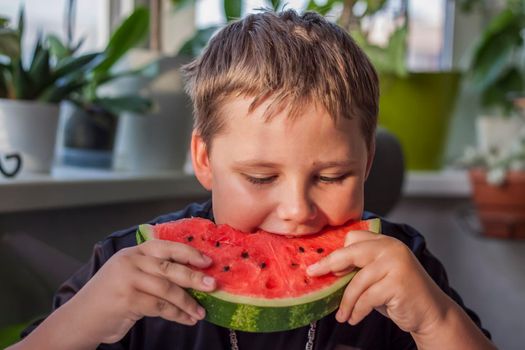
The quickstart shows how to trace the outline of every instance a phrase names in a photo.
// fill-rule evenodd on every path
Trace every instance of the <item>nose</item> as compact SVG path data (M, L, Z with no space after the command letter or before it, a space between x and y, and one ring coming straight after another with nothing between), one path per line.
M279 203L278 211L278 215L281 220L298 224L303 224L313 220L317 214L317 208L304 187L298 184L288 186L287 190L283 190L280 195L281 199Z

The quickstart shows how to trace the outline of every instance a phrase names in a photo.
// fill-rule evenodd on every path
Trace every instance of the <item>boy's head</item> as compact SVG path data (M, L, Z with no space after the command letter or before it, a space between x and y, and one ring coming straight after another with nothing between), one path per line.
M215 218L218 223L226 223L243 230L250 231L261 228L278 233L308 233L317 231L327 224L337 225L361 215L363 198L362 187L369 170L374 150L374 138L378 109L378 80L374 69L364 54L343 30L316 13L307 13L301 16L290 10L281 13L263 12L229 24L214 36L201 56L184 68L187 80L187 90L193 101L195 122L192 140L192 155L195 172L202 184L212 191ZM240 208L249 208L246 213L239 212Z

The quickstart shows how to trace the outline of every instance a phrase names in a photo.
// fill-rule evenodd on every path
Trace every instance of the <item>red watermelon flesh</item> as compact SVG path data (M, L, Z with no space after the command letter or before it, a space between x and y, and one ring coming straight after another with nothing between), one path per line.
M183 243L192 246L213 259L213 265L201 271L216 278L219 290L229 293L251 297L268 299L275 298L290 298L302 296L331 285L339 278L332 274L319 277L309 277L306 273L306 268L337 249L343 247L347 233L352 230L370 230L370 221L355 221L339 227L328 227L315 234L291 238L281 235L273 234L260 230L254 233L245 233L234 229L227 225L216 225L209 220L198 218L190 218L156 225L152 227L153 238Z

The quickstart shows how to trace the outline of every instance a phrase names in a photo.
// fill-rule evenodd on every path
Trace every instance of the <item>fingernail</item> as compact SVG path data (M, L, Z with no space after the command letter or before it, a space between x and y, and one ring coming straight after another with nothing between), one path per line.
M203 261L207 264L210 264L212 261L212 259L206 255L202 255L202 257Z
M316 264L313 264L307 267L307 270L306 270L308 274L312 274L313 273L317 270L319 269L319 263L314 263Z
M208 276L204 276L203 279L203 283L208 286L213 286L215 282L215 279L212 277Z
M191 323L195 324L199 321L195 319L196 318L190 317L190 319Z
M200 307L198 307L197 310L197 314L198 314L200 318L204 318L205 316L205 312L204 308Z

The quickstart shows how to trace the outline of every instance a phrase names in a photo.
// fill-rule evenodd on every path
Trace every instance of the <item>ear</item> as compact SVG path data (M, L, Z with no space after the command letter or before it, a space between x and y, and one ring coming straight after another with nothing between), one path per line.
M372 165L374 160L376 147L375 140L375 134L374 137L372 139L370 146L368 150L367 160L366 173L365 180L367 179L370 173Z
M207 147L201 136L194 131L192 134L191 143L191 151L192 163L195 174L200 184L208 190L212 190L212 174Z

